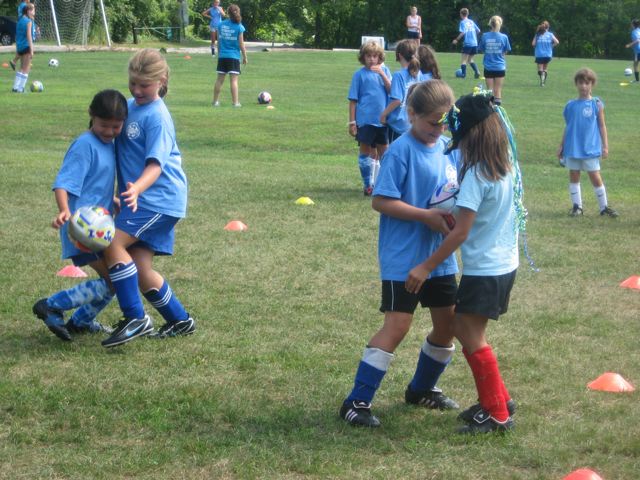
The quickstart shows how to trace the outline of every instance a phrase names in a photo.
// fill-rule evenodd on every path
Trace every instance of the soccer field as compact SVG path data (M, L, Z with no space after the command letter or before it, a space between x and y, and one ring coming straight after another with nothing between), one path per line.
M0 68L0 117L2 178L0 228L0 479L69 478L139 479L282 478L558 479L581 467L592 468L606 480L637 478L640 469L639 394L589 391L585 385L606 371L616 372L640 388L640 291L618 287L627 277L640 274L637 234L640 230L640 180L637 125L640 85L621 86L629 62L558 58L550 64L547 86L541 89L532 57L509 56L502 102L515 125L529 218L527 235L537 274L522 256L508 314L488 328L509 391L519 405L513 434L465 438L455 435L456 415L405 406L404 393L430 322L425 312L419 312L375 399L374 410L384 426L374 431L352 428L337 417L338 408L349 390L365 343L381 324L377 259L377 215L362 194L355 143L347 132L349 82L358 65L355 52L252 52L240 78L240 109L232 108L226 80L219 109L211 107L215 65L210 55L175 53L166 55L172 70L166 102L173 116L190 190L188 217L177 226L175 255L155 262L199 325L193 337L162 340L140 339L108 351L100 346L100 335L79 336L69 343L60 342L31 312L33 302L78 281L55 276L62 266L57 232L48 227L57 210L50 187L70 142L88 126L88 105L98 89L115 88L127 94L127 52L37 53L30 78L44 83L43 93L11 94L13 71ZM600 79L593 92L605 102L611 156L601 164L610 204L621 214L617 219L601 217L586 174L581 178L585 216L569 218L568 176L554 156L562 136L564 103L576 95L572 74L583 65L595 69ZM459 348L439 385L464 407L476 402L474 381ZM453 78L460 54L446 53L438 56L445 77L459 97L479 82ZM120 320L115 300L100 317L106 325ZM245 232L228 232L222 228L233 219L249 226ZM273 110L256 103L259 91L271 92ZM312 198L314 206L295 205L301 195ZM387 52L387 65L395 72L394 54ZM157 327L163 322L148 305ZM54 55L60 68L46 66Z

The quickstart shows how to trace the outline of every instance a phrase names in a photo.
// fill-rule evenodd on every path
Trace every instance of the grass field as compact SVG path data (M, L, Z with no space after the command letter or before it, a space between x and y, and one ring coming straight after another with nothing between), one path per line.
M57 211L50 187L68 145L88 124L87 108L93 94L104 87L127 91L127 53L56 53L61 68L47 68L48 54L36 54L31 79L44 81L44 94L11 95L12 70L0 69L1 192L0 245L0 478L141 479L274 478L559 479L579 467L590 467L607 480L637 478L640 470L639 394L590 392L585 385L605 371L615 371L640 387L640 292L617 286L627 277L640 274L637 237L640 225L637 112L640 86L620 87L626 62L560 59L551 62L547 88L539 88L532 57L511 57L502 99L515 125L530 219L527 232L531 252L540 272L534 273L523 258L508 314L488 330L508 387L519 404L514 434L476 438L457 437L455 415L407 407L402 398L429 323L426 313L418 313L373 405L384 426L374 432L349 427L336 416L340 404L350 389L363 346L381 323L376 253L377 215L361 192L355 145L347 134L347 88L358 63L353 52L263 52L251 54L240 80L242 109L232 109L226 82L219 109L210 108L215 68L209 55L170 54L171 78L167 104L172 112L190 186L189 217L178 225L175 257L158 259L157 266L198 321L198 332L189 338L160 341L140 339L107 352L96 335L62 344L30 312L34 301L77 282L54 275L62 266L57 235L48 225ZM583 177L584 218L569 218L568 177L554 157L563 128L562 108L575 94L572 75L582 65L593 67L601 78L594 92L605 100L611 155L602 165L611 205L621 213L619 219L600 218L592 188ZM475 401L475 387L468 367L459 351L439 385L465 407ZM469 92L477 82L452 78L460 55L446 52L438 58L457 95ZM268 90L275 97L272 111L256 104L260 90ZM226 232L223 225L236 218L249 226L246 232ZM115 301L100 318L107 325L119 319ZM316 205L304 207L293 204L299 196L310 196ZM386 63L395 71L392 54Z

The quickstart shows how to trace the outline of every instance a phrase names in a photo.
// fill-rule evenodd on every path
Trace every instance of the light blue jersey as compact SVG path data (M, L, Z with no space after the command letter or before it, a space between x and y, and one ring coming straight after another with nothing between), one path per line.
M457 200L457 208L463 207L476 212L476 217L466 240L461 246L461 258L463 265L463 275L490 276L504 275L515 270L519 266L518 245L518 232L515 224L516 218L513 197L514 193L513 176L509 173L498 181L487 180L476 167L472 167L465 174L461 182Z
M383 157L380 172L375 184L373 195L398 199L417 208L427 208L430 199L439 186L452 182L457 184L457 172L458 166L454 157L443 154L449 139L442 136L432 148L417 141L409 131L392 143ZM378 252L381 280L405 281L410 270L430 256L442 243L444 235L432 231L425 225L416 221L407 221L381 214L380 219ZM452 254L431 273L431 277L436 277L453 274L458 271L455 255Z
M85 206L100 206L108 210L113 214L113 201L116 165L115 148L113 142L105 143L91 132L87 131L78 137L70 146L65 156L61 167L51 189L62 189L68 192L68 201L69 209L73 213L79 208ZM84 253L76 248L69 239L67 234L68 222L60 229L60 238L62 246L62 258L64 259Z
M483 65L486 70L497 72L506 70L505 53L510 52L511 48L509 40L507 36L499 32L490 31L484 34L481 39L479 47L479 51L484 52Z
M373 71L364 67L356 71L353 75L348 95L348 100L357 102L356 111L356 123L358 127L369 125L381 127L380 116L387 105L387 94L384 82L379 73ZM392 76L387 66L383 66L382 68L388 79Z
M240 23L234 23L231 19L223 20L218 27L218 34L219 56L221 58L241 59L241 55L239 43L239 36L245 31L245 27Z
M551 32L548 31L540 35L536 35L536 42L534 54L535 58L552 58L553 54L553 50L555 37Z
M397 100L401 102L400 106L393 110L387 117L387 123L393 130L399 134L407 132L411 126L406 109L406 101L409 88L415 83L432 79L431 73L426 73L419 72L417 77L413 77L408 70L405 68L394 73L392 77L391 90L389 97L390 101Z
M639 40L640 40L640 27L633 29L631 33L631 41L633 42ZM633 45L633 50L636 55L640 54L640 42L637 43Z
M29 43L27 33L30 23L33 27L33 22L30 18L26 16L22 16L19 20L16 27L16 51L21 52L29 48Z
M459 32L464 33L463 42L463 47L477 47L478 45L477 37L481 30L473 20L466 18L468 19L461 20L459 24Z
M209 10L209 14L211 18L209 24L210 28L212 31L216 29L220 24L222 20L222 14L219 8L217 7L211 7Z
M146 210L179 218L186 217L187 197L187 180L183 170L181 156L177 145L174 125L170 114L162 98L144 105L137 105L133 99L128 99L128 115L121 133L116 140L117 156L117 173L119 193L126 191L127 182L135 182L141 175L149 159L156 159L162 170L161 175L138 199L138 205Z
M570 100L566 105L563 112L566 126L563 147L563 157L568 158L584 159L593 158L599 158L602 154L602 148L601 135L598 120L598 115L601 109L604 109L604 104L597 96L590 99L578 99Z

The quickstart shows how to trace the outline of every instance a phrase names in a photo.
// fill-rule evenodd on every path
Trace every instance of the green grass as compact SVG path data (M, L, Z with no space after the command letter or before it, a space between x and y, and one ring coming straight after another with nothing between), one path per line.
M579 467L591 467L607 480L636 478L640 465L638 393L614 394L588 391L586 384L605 371L616 371L639 387L640 292L618 287L627 276L639 274L637 233L640 224L637 116L640 88L618 86L627 62L554 59L546 89L539 88L532 57L511 57L502 99L516 128L529 212L528 239L539 273L531 272L523 258L508 314L489 329L507 385L519 404L516 433L506 436L465 439L455 435L456 415L405 407L402 396L430 321L420 311L376 398L375 409L384 426L375 432L350 428L336 417L340 403L350 389L362 348L381 322L376 254L377 216L361 193L355 145L347 134L347 88L357 65L355 53L313 52L252 53L240 79L242 109L232 109L226 82L219 110L210 107L215 68L209 55L167 55L172 71L167 103L173 115L190 187L189 217L178 225L175 257L157 259L157 267L200 323L194 337L164 341L140 340L106 352L96 336L81 337L66 345L58 340L30 312L34 301L77 281L54 276L62 266L56 232L48 226L56 211L50 187L68 145L89 124L86 111L92 95L101 88L127 89L126 53L59 53L60 69L45 67L51 55L36 54L31 78L44 81L44 94L10 95L13 71L0 69L2 204L0 219L0 478L142 478L293 478L558 479ZM583 178L584 218L569 219L568 178L554 156L563 129L562 108L575 95L572 74L584 64L596 69L601 79L594 92L605 100L611 157L602 164L611 205L621 213L619 219L600 218L591 185ZM475 387L464 358L458 352L440 385L464 406L475 401ZM457 96L472 90L473 80L454 80L459 54L440 54L440 63ZM260 90L272 92L275 109L269 111L255 102ZM243 233L223 231L224 224L238 218L250 227ZM101 318L104 323L116 322L119 311L114 301ZM314 207L295 206L295 199L304 195L316 201Z

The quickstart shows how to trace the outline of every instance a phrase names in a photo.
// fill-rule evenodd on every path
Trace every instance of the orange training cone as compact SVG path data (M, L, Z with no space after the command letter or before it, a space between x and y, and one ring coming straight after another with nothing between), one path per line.
M184 59L190 60L192 57L190 55L186 55L185 54Z
M631 276L620 284L621 287L640 290L640 276Z
M2 67L4 68L8 68L9 66L9 64L7 62L3 62L5 63L2 63Z
M235 220L227 223L227 224L224 228L224 230L231 231L244 231L248 229L248 226L242 222L237 220Z
M82 269L73 265L68 265L63 268L57 272L57 276L77 278L83 278L88 276Z
M603 478L593 471L585 468L586 469L579 469L572 472L568 475L562 478L564 480L603 480Z
M606 372L587 385L589 389L594 390L612 392L631 392L636 389L619 374L610 372Z

